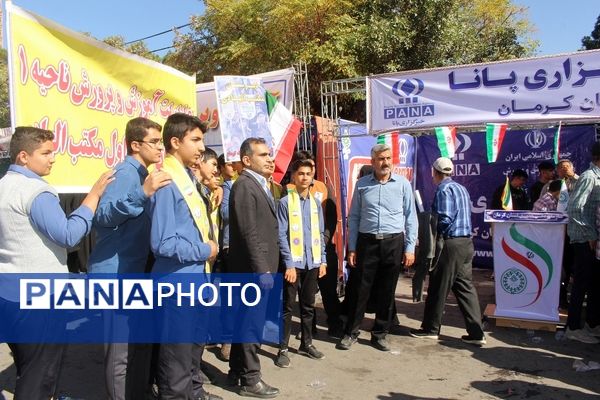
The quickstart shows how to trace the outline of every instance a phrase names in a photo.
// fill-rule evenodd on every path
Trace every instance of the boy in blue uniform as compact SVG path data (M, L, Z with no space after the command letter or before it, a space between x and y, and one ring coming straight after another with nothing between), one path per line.
M172 182L155 193L150 200L149 212L152 224L151 228L150 245L156 259L152 272L163 273L196 273L200 281L205 271L205 262L215 258L218 248L217 244L209 238L210 225L206 213L203 201L195 187L193 175L187 166L197 163L205 149L203 139L206 126L196 117L181 113L170 115L164 126L163 139L167 153L161 169L171 176ZM219 397L205 393L192 394L193 358L199 359L199 346L192 343L162 343L159 350L157 378L161 399L202 398L215 399ZM175 331L180 324L188 324L195 327L194 322L179 320L175 308L173 314L166 317L165 327Z
M292 166L292 181L296 187L288 188L288 195L280 200L277 215L279 227L279 239L280 251L285 268L284 279L284 305L283 309L284 329L284 334L275 363L278 366L284 368L289 366L288 345L291 328L292 307L298 292L299 298L301 322L301 345L298 352L314 359L323 359L324 355L312 343L312 327L315 314L315 297L318 287L318 279L325 275L327 268L325 250L323 213L320 202L310 194L310 187L313 177L313 163L309 160L296 160Z
M96 232L96 244L91 254L88 269L89 273L145 273L150 244L150 219L144 211L149 203L149 199L159 188L171 183L170 176L165 172L156 170L149 174L148 167L160 161L163 147L161 131L162 127L157 123L145 118L139 117L129 121L126 126L125 135L127 154L125 160L115 167L115 181L109 185L98 207L94 220L94 228ZM135 393L143 393L148 381L151 346L146 344L116 343L106 343L104 356L106 385L109 400L122 400L133 398ZM114 314L104 322L112 325ZM135 365L128 365L128 359L135 361Z

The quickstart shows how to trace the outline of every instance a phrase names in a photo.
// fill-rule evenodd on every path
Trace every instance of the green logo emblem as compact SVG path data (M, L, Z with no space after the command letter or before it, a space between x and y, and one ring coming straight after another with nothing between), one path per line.
M519 294L523 292L527 286L527 279L525 275L521 270L514 268L510 268L503 273L501 277L501 285L504 291L510 294L514 295Z

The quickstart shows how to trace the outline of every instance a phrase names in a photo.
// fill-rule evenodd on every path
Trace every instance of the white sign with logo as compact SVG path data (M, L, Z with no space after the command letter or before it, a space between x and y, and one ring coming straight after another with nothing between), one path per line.
M367 77L367 130L372 134L407 128L422 128L453 125L469 125L493 122L591 120L600 118L600 49L564 55L452 67L447 67L430 70L402 72ZM530 137L531 146L539 145L540 137Z
M494 218L493 243L496 304L495 316L555 322L559 320L558 306L565 225L565 221L541 223L539 219L532 221L513 222L522 218ZM556 221L557 213L537 213L550 215L548 221ZM486 221L490 221L490 215L486 215ZM487 210L487 214L495 212Z

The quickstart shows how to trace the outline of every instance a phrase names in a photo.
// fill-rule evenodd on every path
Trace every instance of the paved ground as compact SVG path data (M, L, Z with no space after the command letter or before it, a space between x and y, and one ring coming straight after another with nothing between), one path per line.
M495 327L492 321L486 326L488 345L480 349L460 342L460 336L465 334L461 317L453 298L449 298L440 341L410 338L408 330L419 326L424 304L413 304L410 295L410 279L402 277L397 292L397 303L401 326L389 338L394 350L384 353L369 346L369 332L363 332L358 342L348 351L335 350L333 341L326 338L325 331L321 330L315 344L326 356L325 360L317 361L292 353L292 366L287 369L279 369L272 363L277 349L263 346L261 359L265 381L280 388L284 399L379 399L383 400L442 399L596 399L600 398L600 371L576 372L572 364L577 360L600 362L600 345L588 345L577 342L557 340L554 333ZM71 346L67 352L59 386L62 393L86 400L104 399L101 346ZM0 344L0 382L1 400L12 400L15 372L7 347ZM218 386L225 378L228 366L209 351L204 357L216 377L216 384L208 386L208 390L229 399L240 398L236 393ZM482 307L493 301L493 282L489 281L489 271L474 271ZM370 314L362 326L367 329L372 322ZM290 345L295 348L300 343L292 338Z

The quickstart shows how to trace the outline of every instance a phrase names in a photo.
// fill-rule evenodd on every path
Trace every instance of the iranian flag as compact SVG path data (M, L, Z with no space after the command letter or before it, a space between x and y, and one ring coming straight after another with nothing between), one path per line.
M452 126L448 126L446 127L436 127L435 130L436 135L439 149L442 157L452 158L455 154L456 150L456 127Z
M399 132L391 132L391 133L377 136L377 144L383 144L387 145L391 148L392 156L392 161L394 165L399 164L400 160L399 155L399 142L398 140Z
M559 154L560 140L561 128L562 122L559 122L559 125L556 132L554 139L553 151L554 155L554 161L555 165L557 165L559 160Z
M506 124L488 123L486 126L486 135L487 155L488 163L492 163L496 161L502 145L504 138L507 126Z
M502 193L501 199L501 203L502 209L507 210L513 210L512 198L511 194L511 190L510 183L508 175L506 178L506 182Z
M266 101L269 117L269 127L272 137L273 150L275 165L275 171L272 178L279 183L285 174L290 163L302 124L278 99L266 90Z

